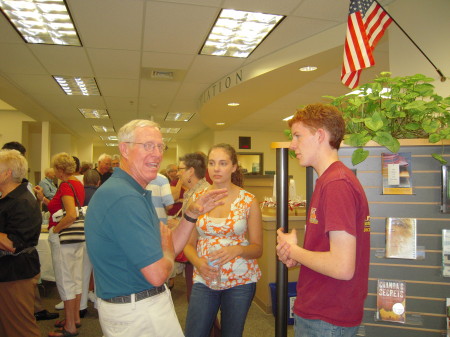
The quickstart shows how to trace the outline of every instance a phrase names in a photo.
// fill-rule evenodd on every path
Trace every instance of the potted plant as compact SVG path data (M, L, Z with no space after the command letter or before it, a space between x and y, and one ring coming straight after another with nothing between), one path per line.
M383 72L371 82L361 86L351 93L337 97L323 96L332 100L331 104L337 107L343 113L346 124L346 135L343 143L353 147L359 147L352 153L352 161L353 165L363 162L370 153L362 148L371 140L385 147L393 153L397 153L400 147L399 139L428 138L430 143L436 143L445 139L450 139L450 97L443 98L434 92L434 86L430 83L434 80L421 74L402 77L391 77L391 73ZM447 163L441 154L432 154L432 156L443 164Z

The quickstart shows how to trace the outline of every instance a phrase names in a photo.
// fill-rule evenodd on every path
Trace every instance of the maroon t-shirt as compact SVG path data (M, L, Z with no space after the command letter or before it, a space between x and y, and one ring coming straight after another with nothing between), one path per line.
M49 225L49 229L57 225L57 223L52 220L52 215L59 210L62 209L62 196L75 196L70 186L67 182L62 182L59 187L55 195L50 201L48 205L48 209L50 213ZM83 184L79 180L75 179L76 180L69 180L75 191L79 202L81 207L83 206L85 197L85 193ZM78 206L75 198L74 197L75 206Z
M367 295L370 252L370 228L368 203L363 188L352 171L346 167L341 161L334 163L317 179L310 206L305 234L304 248L311 251L330 251L329 236L329 231L344 231L356 237L356 261L354 277L349 281L335 279L316 272L302 265L297 286L297 296L294 306L294 313L305 319L319 319L338 326L351 327L359 325L362 320L364 308L364 301Z

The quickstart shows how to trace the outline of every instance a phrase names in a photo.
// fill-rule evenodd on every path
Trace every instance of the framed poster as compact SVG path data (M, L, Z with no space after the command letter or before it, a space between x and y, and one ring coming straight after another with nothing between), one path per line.
M441 209L442 213L450 213L450 177L449 172L450 170L450 166L447 166L443 165L442 168L442 184L441 205Z

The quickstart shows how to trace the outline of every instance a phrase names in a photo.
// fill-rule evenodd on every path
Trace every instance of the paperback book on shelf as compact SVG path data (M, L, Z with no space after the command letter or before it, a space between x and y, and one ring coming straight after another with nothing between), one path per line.
M377 286L377 305L376 318L377 320L401 323L405 323L406 317L405 309L406 301L406 285L405 281L395 280L378 279Z
M446 321L447 337L450 337L450 298L446 298Z
M411 152L406 153L381 153L382 163L382 172L383 190L383 194L397 194L406 195L413 194L412 184Z
M386 257L388 258L417 259L417 220L414 218L402 218L388 217L386 220Z
M450 229L443 229L442 232L442 275L445 277L450 277Z

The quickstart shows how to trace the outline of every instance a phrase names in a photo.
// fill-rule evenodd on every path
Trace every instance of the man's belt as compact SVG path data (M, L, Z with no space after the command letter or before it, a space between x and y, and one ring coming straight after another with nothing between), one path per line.
M166 289L165 285L160 286L152 288L135 294L135 301L139 301L159 294L165 291ZM108 299L102 299L105 301L111 303L120 303L118 304L125 303L131 303L131 296L133 295L128 295L124 296L119 296Z

